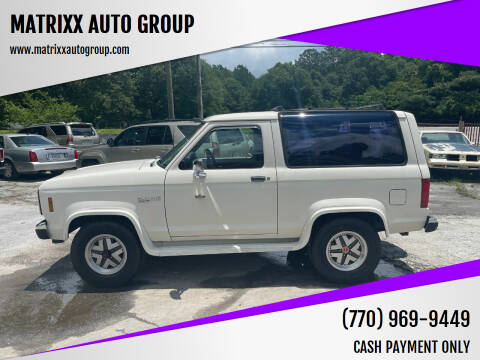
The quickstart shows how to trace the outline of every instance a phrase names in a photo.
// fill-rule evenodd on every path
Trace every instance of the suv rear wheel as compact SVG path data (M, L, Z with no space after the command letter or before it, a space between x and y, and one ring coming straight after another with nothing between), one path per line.
M326 224L314 235L310 248L310 257L313 265L318 272L327 280L338 283L352 283L364 280L371 276L379 262L381 249L380 239L375 229L370 225L364 221L354 218L349 218L345 217L336 219Z
M81 277L88 283L97 287L116 287L124 285L134 276L137 271L140 262L141 254L140 246L135 236L129 229L122 225L114 222L97 222L82 227L73 240L71 248L71 259L74 268Z

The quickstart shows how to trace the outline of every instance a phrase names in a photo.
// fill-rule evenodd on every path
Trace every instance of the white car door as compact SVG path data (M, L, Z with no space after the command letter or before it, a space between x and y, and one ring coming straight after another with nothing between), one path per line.
M276 234L277 230L277 183L270 122L261 122L254 126L250 124L230 126L210 125L205 134L189 151L183 159L178 161L168 170L165 185L165 193L166 215L170 236L177 240L184 239L240 238L244 236ZM232 129L239 129L252 141L252 149L247 155L231 153L224 156L217 150L222 147L221 143L212 144L212 138L220 142L222 132L231 132ZM193 174L193 163L199 157L198 149L203 149L204 155L201 159L205 168L204 172L206 176L195 180ZM198 192L200 186L200 197Z

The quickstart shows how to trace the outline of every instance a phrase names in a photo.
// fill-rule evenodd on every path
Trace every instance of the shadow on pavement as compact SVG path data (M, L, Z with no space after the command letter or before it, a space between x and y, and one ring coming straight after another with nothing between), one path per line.
M62 294L91 293L105 293L126 292L141 289L172 289L169 296L173 299L181 299L182 292L192 288L222 288L237 289L267 287L278 287L321 288L334 289L345 286L324 282L312 269L296 270L286 265L286 253L270 253L266 254L231 254L171 257L153 257L147 256L138 273L128 286L114 289L100 289L92 287L84 282L75 272L67 255L59 260L24 289L28 291L47 291Z

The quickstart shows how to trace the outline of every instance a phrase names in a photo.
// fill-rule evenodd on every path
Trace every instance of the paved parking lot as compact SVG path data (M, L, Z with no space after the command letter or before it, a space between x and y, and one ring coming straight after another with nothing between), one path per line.
M33 228L40 219L35 190L48 175L23 178L14 182L0 181L0 318L0 358L6 358L164 325L329 290L337 287L321 280L309 270L295 271L286 266L286 253L217 255L162 258L148 258L132 285L123 289L99 291L89 287L73 271L68 255L70 243L56 245L36 239ZM458 182L447 179L432 184L431 201L432 214L437 215L440 221L439 229L434 234L413 233L408 237L393 235L383 242L383 258L372 280L448 265L480 258L480 243L477 238L480 231L480 185L475 176L463 180L471 183Z

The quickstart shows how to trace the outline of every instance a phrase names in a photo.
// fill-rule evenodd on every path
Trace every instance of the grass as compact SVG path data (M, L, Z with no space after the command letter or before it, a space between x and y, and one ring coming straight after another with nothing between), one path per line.
M110 129L96 129L97 133L100 134L119 134L124 129L108 128Z
M0 128L0 134L4 134L15 133L19 131L17 130L1 130Z
M460 181L456 179L452 179L447 182L448 185L455 186L456 188L456 192L460 195L466 197L468 197L474 199L479 200L475 193L471 192L465 185L465 184Z

